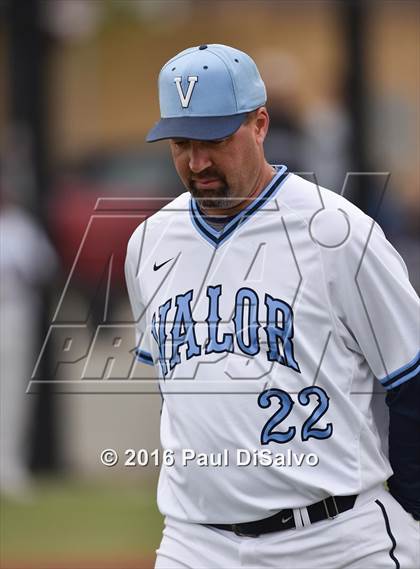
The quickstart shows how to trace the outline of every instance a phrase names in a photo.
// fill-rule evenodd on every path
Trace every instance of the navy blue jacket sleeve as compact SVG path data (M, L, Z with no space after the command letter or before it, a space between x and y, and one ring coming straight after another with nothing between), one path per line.
M420 520L420 373L410 380L389 391L386 397L386 402L389 408L390 419L389 436L389 458L394 473L388 481L388 485L391 493L407 512L411 513L416 520Z

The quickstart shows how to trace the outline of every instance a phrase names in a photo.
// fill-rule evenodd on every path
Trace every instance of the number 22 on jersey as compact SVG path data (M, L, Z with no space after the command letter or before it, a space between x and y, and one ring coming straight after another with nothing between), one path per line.
M279 404L279 408L270 418L265 424L261 433L261 444L266 445L272 442L283 444L288 442L294 438L296 434L296 426L291 426L285 431L275 430L289 415L293 407L294 403L290 395L286 391L275 388L263 391L258 398L258 405L262 408L267 408L271 406L273 399L277 399ZM317 399L317 404L313 411L303 424L300 433L302 441L306 441L310 438L321 439L326 439L332 436L333 428L332 423L327 423L325 428L314 427L316 424L328 410L329 404L329 398L326 392L322 388L315 386L310 386L301 390L298 394L298 403L304 406L308 405L312 396Z

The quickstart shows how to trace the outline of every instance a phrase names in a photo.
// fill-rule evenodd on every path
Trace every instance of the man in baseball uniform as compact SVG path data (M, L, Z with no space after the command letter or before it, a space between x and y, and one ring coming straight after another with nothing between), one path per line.
M418 299L408 280L406 267L377 224L344 198L265 160L263 144L269 125L264 84L253 60L247 54L227 46L215 44L186 49L163 66L159 78L161 119L149 133L148 142L169 139L174 165L187 191L139 226L129 241L126 265L126 278L136 326L138 360L155 367L162 395L161 440L166 459L162 463L158 489L158 505L166 520L163 538L157 553L156 568L247 568L324 569L415 568L420 566L420 449ZM390 460L382 453L379 432L372 415L372 395L381 385L388 391Z

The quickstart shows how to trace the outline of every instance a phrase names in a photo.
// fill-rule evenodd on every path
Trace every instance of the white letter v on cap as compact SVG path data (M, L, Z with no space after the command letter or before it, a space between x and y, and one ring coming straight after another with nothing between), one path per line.
M188 76L188 89L185 97L181 85L182 77L175 77L174 79L180 99L182 107L186 109L189 105L192 94L195 84L198 80L198 76Z

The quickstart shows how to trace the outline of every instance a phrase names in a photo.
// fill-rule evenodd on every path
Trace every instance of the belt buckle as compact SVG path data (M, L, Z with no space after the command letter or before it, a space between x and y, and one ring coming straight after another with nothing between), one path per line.
M257 537L261 534L244 533L240 531L241 524L232 524L232 529L235 535L239 536L240 537Z
M339 514L340 513L337 506L336 501L334 496L329 496L329 497L323 500L322 500L326 513L328 519L335 519ZM330 514L327 501L331 499L331 500L334 506L335 512L336 513Z

